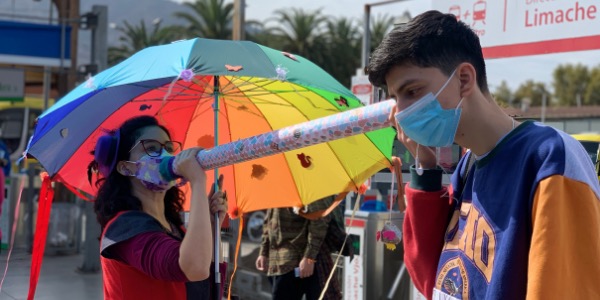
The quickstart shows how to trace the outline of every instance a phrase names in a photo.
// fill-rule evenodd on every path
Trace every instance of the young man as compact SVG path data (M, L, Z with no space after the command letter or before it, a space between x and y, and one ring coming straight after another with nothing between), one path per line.
M429 299L600 299L600 189L591 161L580 144L565 133L536 122L516 122L498 107L487 87L485 65L478 37L453 15L430 11L393 30L373 53L368 69L370 81L377 86L387 86L389 95L397 101L394 115L398 129L398 137L417 158L416 168L411 168L412 179L406 190L408 204L403 227L404 231L405 263L416 286ZM460 162L448 189L441 187L442 171L436 167L436 158L432 147L448 146L454 143L471 150Z

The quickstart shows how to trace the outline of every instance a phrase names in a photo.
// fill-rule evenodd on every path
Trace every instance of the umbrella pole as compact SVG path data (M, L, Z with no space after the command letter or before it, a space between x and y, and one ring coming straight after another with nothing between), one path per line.
M214 214L215 223L214 224L214 272L215 276L214 281L215 281L214 298L220 300L221 277L219 265L220 251L220 222L218 212ZM213 105L214 117L214 146L218 146L218 131L219 103L219 76L214 76L214 101ZM214 168L214 190L215 192L219 191L218 181L219 173L218 168Z

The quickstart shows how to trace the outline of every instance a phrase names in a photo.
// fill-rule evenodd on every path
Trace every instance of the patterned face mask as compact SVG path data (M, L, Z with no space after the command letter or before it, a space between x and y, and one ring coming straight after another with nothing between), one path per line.
M165 176L166 172L172 172L168 170L172 164L173 156L163 151L162 156L152 157L146 154L137 161L125 161L125 163L134 165L130 168L126 168L127 172L126 176L135 177L140 180L144 187L149 190L156 192L163 192L175 186L182 186L188 182L183 178L171 179L165 179L169 177L173 178L174 176Z

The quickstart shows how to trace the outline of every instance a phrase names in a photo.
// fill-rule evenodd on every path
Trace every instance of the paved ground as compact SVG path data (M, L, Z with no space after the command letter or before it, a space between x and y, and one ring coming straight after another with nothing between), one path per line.
M77 271L83 263L83 254L67 255L55 255L47 254L44 258L35 299L40 300L99 300L103 299L102 290L102 278L101 273L91 274L82 274ZM15 249L11 256L6 277L0 293L0 300L27 299L29 284L29 275L31 263L31 256L23 249ZM242 245L241 253L244 257L240 258L240 263L245 262L245 268L240 265L241 269L250 270L256 257L252 257L252 253L256 253L258 245L244 241ZM8 250L3 250L0 254L0 278L3 276L6 264ZM227 243L223 243L226 257L227 255ZM249 299L261 299L256 297L243 297ZM261 283L269 285L265 280ZM266 290L271 287L265 286Z
M52 256L48 255L44 258L35 299L44 300L74 299L99 300L103 299L102 294L102 277L100 273L92 274L81 274L77 272L78 267L83 263L83 255ZM27 299L29 284L29 274L31 263L31 255L22 250L14 250L11 256L6 277L0 295L0 300ZM6 267L7 251L3 250L0 256L0 273L2 277Z

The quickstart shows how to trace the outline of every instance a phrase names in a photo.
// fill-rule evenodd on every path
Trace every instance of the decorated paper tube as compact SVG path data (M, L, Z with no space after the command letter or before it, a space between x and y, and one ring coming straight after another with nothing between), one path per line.
M277 130L217 146L213 148L201 151L196 155L200 164L205 170L217 168L296 149L331 141L392 126L392 122L388 118L395 103L392 99L374 104L343 112L287 127Z

